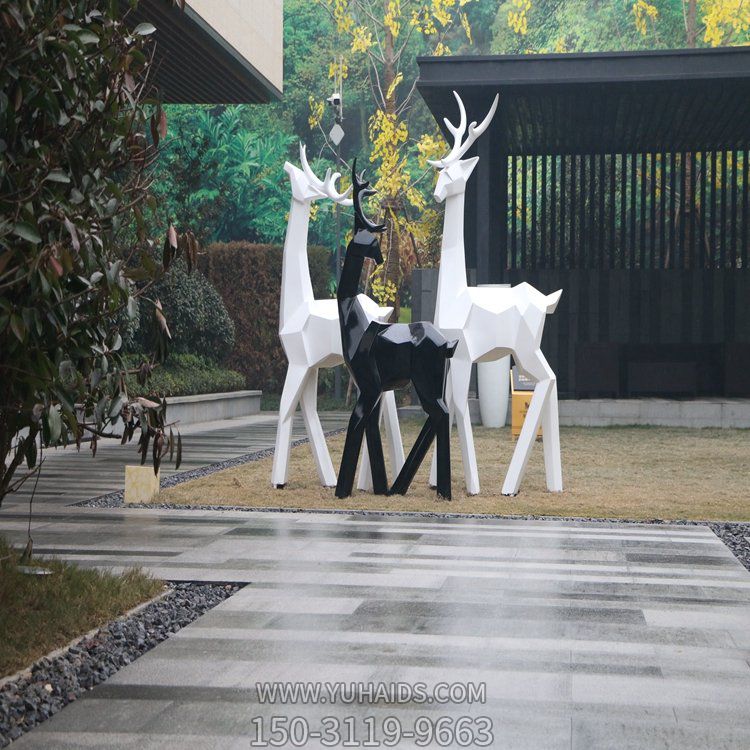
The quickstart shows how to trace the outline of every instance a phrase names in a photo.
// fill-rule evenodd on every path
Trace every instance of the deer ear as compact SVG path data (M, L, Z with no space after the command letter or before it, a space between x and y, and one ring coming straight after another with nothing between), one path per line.
M562 294L562 289L545 296L546 306L546 313L549 314L554 313L559 301Z
M465 170L465 176L467 180L472 173L479 161L479 157L475 156L467 159L461 160Z

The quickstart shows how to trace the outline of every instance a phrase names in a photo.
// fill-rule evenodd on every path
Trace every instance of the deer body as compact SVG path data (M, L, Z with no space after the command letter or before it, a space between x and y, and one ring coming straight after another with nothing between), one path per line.
M435 191L436 200L445 202L445 210L435 317L435 324L446 337L460 339L450 366L446 394L452 417L456 416L463 459L467 493L478 494L480 487L468 403L468 395L472 363L483 361L492 361L511 354L520 370L537 383L527 416L516 446L502 489L504 495L517 495L540 422L542 422L547 486L550 491L562 491L556 377L540 350L545 317L554 311L562 292L544 295L525 282L509 289L469 287L467 283L463 232L466 183L478 161L476 157L463 160L462 156L488 125L497 107L497 96L488 115L480 126L471 123L467 140L461 142L466 130L466 114L460 98L455 93L462 119L457 127L445 120L455 139L451 154L432 164L441 169ZM430 482L435 483L435 459Z
M307 240L311 205L313 201L331 196L326 192L324 182L317 180L310 170L302 146L301 151L303 171L287 162L284 167L292 185L292 198L283 252L279 333L282 345L289 362L281 398L271 481L275 487L283 487L287 481L291 436L295 409L300 405L320 481L325 486L335 486L337 480L317 411L318 369L343 364L337 303L335 299L318 300L314 298L307 255ZM404 464L404 456L394 395L384 400L384 420L393 463L398 470ZM367 296L360 295L363 312L369 320L386 321L393 309L379 306ZM369 467L367 460L363 460L358 486L364 489L370 486ZM345 196L336 196L340 202L345 202Z
M348 246L337 294L342 345L344 359L359 389L358 399L349 422L336 490L336 497L345 498L351 494L355 469L363 438L367 438L375 494L405 494L433 440L437 436L437 481L438 495L451 499L449 436L449 414L444 398L446 363L455 350L456 342L449 342L431 323L393 324L388 325L369 319L357 291L365 257L381 265L383 260L376 234L386 227L369 222L362 212L360 198L375 192L352 169L355 218L354 236ZM409 382L413 384L428 418L404 465L389 492L377 418L380 399L395 388L406 386Z

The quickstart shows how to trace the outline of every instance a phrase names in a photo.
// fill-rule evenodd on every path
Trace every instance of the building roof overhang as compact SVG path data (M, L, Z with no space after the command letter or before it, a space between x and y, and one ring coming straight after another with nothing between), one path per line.
M452 91L457 89L466 105L469 120L481 120L497 92L501 102L491 127L493 148L500 147L511 154L631 153L747 149L750 145L750 47L596 53L495 56L419 57L420 78L418 89L442 128L444 116L455 122L459 115Z
M140 0L137 9L128 12L133 25L146 21L156 26L155 80L167 102L220 104L241 103L267 103L281 98L282 92L187 3L182 11L177 5L165 0Z

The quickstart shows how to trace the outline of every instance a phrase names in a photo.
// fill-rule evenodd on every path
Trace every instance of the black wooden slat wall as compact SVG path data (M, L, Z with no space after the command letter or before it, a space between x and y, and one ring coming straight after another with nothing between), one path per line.
M720 357L728 345L750 347L750 270L718 269L714 270L544 269L530 270L515 269L504 271L503 282L515 285L524 280L546 294L562 287L563 295L555 313L547 318L541 349L558 376L560 394L564 397L587 395L578 389L576 359L592 345L610 345L614 347L652 347L651 358L662 356L666 362L673 355L683 359ZM716 362L718 381L699 387L696 395L724 395L723 368ZM629 396L626 383L621 385L610 395ZM750 389L746 394L734 393L728 395L750 395ZM714 363L706 362L710 370Z
M501 269L570 268L690 269L695 268L748 268L749 215L748 153L743 151L721 152L509 156L508 204L510 216L506 257L499 258Z

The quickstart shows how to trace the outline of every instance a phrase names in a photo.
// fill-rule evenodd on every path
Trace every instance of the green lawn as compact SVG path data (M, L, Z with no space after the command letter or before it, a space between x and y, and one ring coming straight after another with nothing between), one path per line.
M52 570L52 575L41 576L24 574L18 568L19 552L13 549L0 536L0 677L8 675L24 668L51 651L65 645L73 639L119 616L163 590L163 584L138 570L130 570L121 575L81 569L74 565L56 560L35 560L33 565Z

